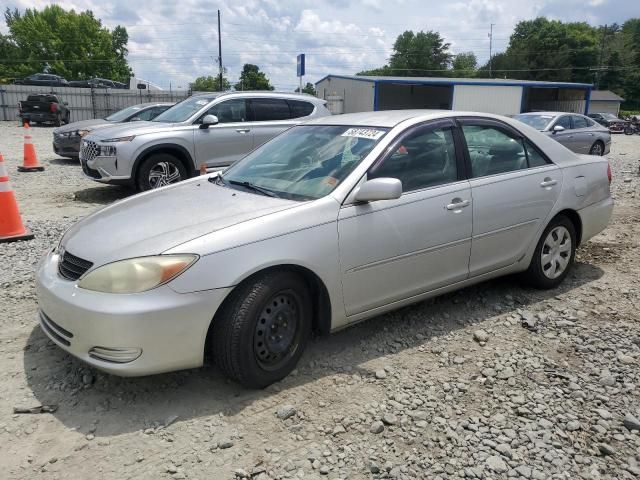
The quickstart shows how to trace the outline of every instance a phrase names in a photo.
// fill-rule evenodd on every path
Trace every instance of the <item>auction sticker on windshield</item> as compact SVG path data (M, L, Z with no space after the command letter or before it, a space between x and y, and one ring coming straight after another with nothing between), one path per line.
M384 135L385 131L375 129L365 128L349 128L340 136L349 137L364 138L373 140L377 140Z

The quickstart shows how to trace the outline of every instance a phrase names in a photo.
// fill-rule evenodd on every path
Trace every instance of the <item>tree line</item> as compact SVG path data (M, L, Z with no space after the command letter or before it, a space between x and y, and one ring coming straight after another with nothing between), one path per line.
M450 50L450 44L436 31L418 32L406 31L397 37L389 63L379 68L359 72L358 75L369 75L501 78L546 81L559 81L593 83L597 88L611 90L625 98L628 104L640 105L640 18L632 18L620 25L592 26L584 22L564 22L540 17L533 20L521 21L516 26L505 51L494 55L483 65L479 65L474 52L467 52L453 55Z
M111 30L102 25L101 20L95 18L91 11L77 12L73 10L68 11L56 5L50 5L40 11L28 8L22 13L17 9L6 9L4 15L8 30L8 34L0 34L0 79L3 83L35 73L47 71L69 79L107 78L115 81L128 82L133 73L127 62L127 51L128 35L126 28L118 26Z

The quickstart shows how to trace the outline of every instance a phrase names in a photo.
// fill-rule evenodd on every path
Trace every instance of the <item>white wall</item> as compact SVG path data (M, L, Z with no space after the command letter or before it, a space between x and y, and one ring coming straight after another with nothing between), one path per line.
M374 83L372 82L332 77L329 77L316 84L316 93L319 98L324 99L335 94L343 97L344 101L344 113L349 113L373 111L374 103Z
M523 89L521 86L490 86L468 85L455 85L453 96L453 110L491 113L505 115L514 115L520 113Z
M612 101L595 101L591 100L589 106L589 113L611 113L617 116L619 114L620 102Z

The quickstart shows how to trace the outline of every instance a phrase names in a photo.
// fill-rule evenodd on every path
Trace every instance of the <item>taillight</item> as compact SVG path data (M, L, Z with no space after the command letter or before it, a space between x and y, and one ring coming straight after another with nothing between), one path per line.
M51 103L50 105L50 109L51 113L56 113L58 108L58 105L55 103Z
M608 164L607 171L607 175L609 183L610 186L612 182L612 171L611 166L612 165Z

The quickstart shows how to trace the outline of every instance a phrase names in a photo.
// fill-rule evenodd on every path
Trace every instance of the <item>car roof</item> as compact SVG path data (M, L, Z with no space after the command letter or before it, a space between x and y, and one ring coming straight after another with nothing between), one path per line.
M146 103L137 104L136 106L142 107L159 106L170 106L175 105L175 102L144 102Z
M577 112L573 112L551 111L540 111L538 112L527 112L519 114L520 115L528 115L526 116L532 115L530 116L536 115L551 116L570 115L574 115L585 116L585 115Z
M281 98L294 100L315 101L313 102L324 104L326 101L309 94L292 92L272 91L256 90L249 90L245 91L236 91L219 93L219 98L227 96L267 97Z

